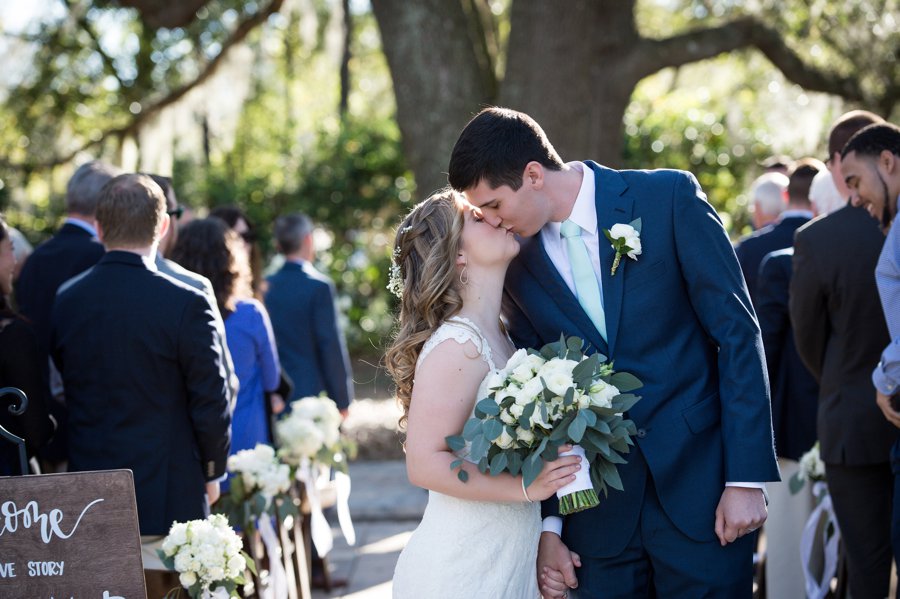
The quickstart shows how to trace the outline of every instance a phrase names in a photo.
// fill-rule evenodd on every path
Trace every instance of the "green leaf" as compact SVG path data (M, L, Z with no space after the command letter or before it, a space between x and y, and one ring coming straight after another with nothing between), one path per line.
M578 413L579 417L584 418L587 426L590 427L594 427L597 422L597 415L589 409L580 409Z
M581 351L584 345L584 340L576 336L572 336L565 340L566 348L571 352L581 354Z
M566 438L568 433L568 428L575 416L574 414L569 414L562 419L555 427L548 438L552 441L558 441Z
M460 469L457 474L458 479L462 482L465 483L467 482L469 477L468 472L463 469Z
M525 406L522 414L518 420L519 426L524 429L531 429L530 419L533 414L537 404L534 402L532 402Z
M523 462L521 455L517 452L510 452L508 455L508 471L513 475L518 475L521 470Z
M503 425L499 420L493 419L485 420L482 428L484 437L489 441L493 441L499 437L503 431Z
M617 411L621 412L625 412L631 409L642 397L629 393L622 393L614 398L611 403L613 408Z
M640 217L630 222L629 225L633 227L638 234L642 233L641 232L642 222Z
M240 554L244 559L247 568L255 575L257 575L257 571L255 563L253 559L245 551L241 551Z
M622 393L628 392L642 387L643 383L636 377L630 373L622 372L618 372L610 376L609 383L615 386Z
M540 473L543 465L538 451L527 457L524 461L522 469L523 475L523 481L526 488L531 485Z
M490 446L489 441L482 435L477 435L472 441L470 452L470 458L477 461L482 459L486 454Z
M462 459L455 459L451 464L449 469L454 470L458 468L462 465L463 461Z
M446 442L451 451L460 451L465 448L466 442L463 437L458 435L448 436L445 439Z
M507 465L508 461L507 454L501 451L494 456L490 463L490 468L491 474L495 476L504 471Z
M608 454L603 457L608 462L612 464L623 464L627 463L627 460L615 451L610 450Z
M790 478L789 483L789 490L792 495L795 495L801 491L805 485L805 480L799 476L799 471Z
M483 421L476 418L471 418L465 423L463 431L464 440L471 441L482 432Z
M586 430L586 421L581 416L580 411L568 428L568 435L571 440L576 443L580 442Z
M500 408L494 400L490 398L486 398L481 400L477 403L475 408L476 412L479 411L486 415L497 416L500 412Z
M612 488L620 491L624 490L620 476L615 468L611 467L605 474L604 481Z

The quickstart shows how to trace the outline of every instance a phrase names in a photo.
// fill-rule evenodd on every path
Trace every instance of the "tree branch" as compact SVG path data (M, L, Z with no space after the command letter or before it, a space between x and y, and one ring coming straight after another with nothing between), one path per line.
M78 26L88 35L92 42L95 50L99 54L106 71L115 78L120 86L124 91L128 86L121 78L116 67L113 59L104 51L100 42L99 38L88 20L85 12L77 13L70 0L63 0L63 2Z
M29 172L50 168L70 162L80 153L95 147L112 137L122 138L135 133L151 118L167 107L177 102L189 92L209 79L217 70L231 48L244 40L250 32L280 10L284 0L272 0L267 7L241 22L228 39L223 43L220 51L206 66L195 79L172 91L162 98L146 107L127 124L121 127L107 130L98 137L61 156L57 156L47 161L35 162L13 163L5 159L0 159L0 165L6 168Z
M753 46L760 51L790 80L808 90L835 94L850 100L871 101L862 88L858 79L820 70L804 63L797 53L788 46L780 34L752 17L747 17L732 21L716 27L696 30L661 40L644 39L632 57L635 68L645 76L667 67L678 66L717 56L722 53Z

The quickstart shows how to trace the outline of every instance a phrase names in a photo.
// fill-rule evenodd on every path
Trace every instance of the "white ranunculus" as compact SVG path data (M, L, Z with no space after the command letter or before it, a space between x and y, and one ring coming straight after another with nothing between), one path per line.
M502 422L506 424L511 425L515 424L517 419L507 410L501 410L499 417Z
M509 359L506 364L504 368L505 372L511 372L524 362L525 362L528 357L527 350L523 349L518 349Z
M539 370L540 368L546 361L541 355L530 354L525 358L524 363L535 372Z
M544 385L540 378L535 377L526 383L522 388L520 392L516 394L515 402L521 405L525 405L532 402L543 393Z
M548 389L555 394L559 396L565 396L568 389L574 385L571 374L561 370L557 370L546 375L544 379Z
M529 445L534 442L535 438L534 433L530 430L522 428L518 428L516 431L516 435L517 439L527 445Z
M498 438L493 441L493 445L494 444L502 449L505 449L513 447L515 443L515 439L508 433L506 427L504 427L502 433Z
M537 375L545 378L556 373L563 373L571 377L573 369L577 366L578 362L568 359L554 358L547 362L538 370Z
M521 384L525 384L534 377L534 371L526 364L521 364L510 373L510 378L517 383Z

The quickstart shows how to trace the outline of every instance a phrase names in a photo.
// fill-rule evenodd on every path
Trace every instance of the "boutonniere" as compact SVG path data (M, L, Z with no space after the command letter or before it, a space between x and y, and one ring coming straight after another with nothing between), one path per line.
M614 276L619 265L623 254L636 261L638 256L642 253L642 248L640 239L641 225L641 219L639 218L628 224L614 224L611 229L604 229L603 233L611 243L612 248L615 250L616 254L611 270L611 276Z

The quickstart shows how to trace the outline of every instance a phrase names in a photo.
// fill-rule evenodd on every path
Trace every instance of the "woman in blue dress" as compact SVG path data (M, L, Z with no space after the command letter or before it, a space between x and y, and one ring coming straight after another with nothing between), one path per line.
M265 403L265 393L278 389L280 367L273 333L268 315L263 304L252 298L249 263L241 238L217 217L191 221L180 231L171 258L185 268L207 277L211 283L225 324L226 338L240 386L233 416L231 453L255 447L257 443L273 444Z

